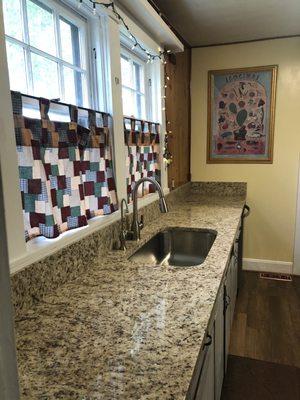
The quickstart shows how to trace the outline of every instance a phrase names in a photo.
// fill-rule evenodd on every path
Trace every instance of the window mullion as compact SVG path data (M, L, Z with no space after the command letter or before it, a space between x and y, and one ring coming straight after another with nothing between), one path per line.
M27 92L30 93L34 93L33 73L32 69L32 65L30 48L27 45L24 50L25 50L26 71L27 77Z
M152 100L154 98L152 88L152 83L149 72L149 68L147 65L144 70L144 88L145 104L146 114L147 119L152 120L154 116L153 115L151 98ZM151 86L150 84L151 81Z
M135 78L136 80L134 66L133 61L130 57L131 74L131 78L132 88L134 88L135 91L136 89L136 83Z
M21 5L23 25L23 29L24 41L26 44L30 44L29 37L28 20L27 9L26 4L26 0L21 0Z
M34 93L33 77L32 68L31 55L29 43L30 43L28 24L28 17L27 13L26 0L21 0L22 17L23 23L24 46L25 56L26 73L27 87L27 92L30 93Z
M20 42L15 39L13 39L9 38L10 41L14 43L18 44L25 47L29 47L29 49L31 52L48 59L57 63L60 62L67 67L74 70L82 73L86 73L86 70L84 70L72 64L68 63L68 62L58 58L57 57L38 49L32 46L28 46L26 45L24 46L24 43Z
M59 61L57 64L58 66L58 70L59 88L61 102L65 100L65 87L64 83L63 68L63 63Z
M131 91L133 91L134 104L135 104L134 114L136 117L140 117L138 110L138 103L136 91L136 75L134 66L134 62L133 62L132 58L130 58L131 74L131 79L132 87L135 88Z
M63 101L65 98L65 92L64 81L63 70L62 55L61 40L60 31L59 18L59 14L54 10L53 9L54 23L54 28L56 47L56 57L59 59L55 61L57 62L59 86L60 97Z
M85 97L87 94L87 89L86 85L90 82L88 66L87 49L88 27L86 22L83 24L81 20L78 26L75 19L75 23L68 10L66 10L66 20L68 21L79 29L79 49L81 65L72 64L62 59L63 51L61 37L62 33L60 23L60 18L65 18L64 10L60 8L56 8L56 3L48 0L40 0L41 3L45 3L51 10L53 19L55 38L55 55L49 54L39 48L30 45L30 30L28 10L28 0L20 0L23 33L22 38L17 39L9 36L6 37L8 41L22 47L24 52L26 83L26 93L31 94L35 94L35 77L33 74L35 65L32 63L35 62L32 55L36 54L46 59L56 63L58 84L58 96L65 101L68 97L66 91L67 89L65 79L65 68L68 68L69 75L71 69L74 76L74 82L76 95L76 99L81 103L81 89ZM47 76L40 78L47 81ZM44 96L47 96L47 91L45 91Z
M127 85L122 85L122 89L123 88L127 89L133 92L136 92L136 90L131 87L125 86Z

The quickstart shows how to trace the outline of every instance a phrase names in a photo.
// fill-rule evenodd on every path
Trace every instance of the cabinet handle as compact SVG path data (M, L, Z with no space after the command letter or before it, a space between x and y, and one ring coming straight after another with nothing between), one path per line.
M207 334L208 341L203 345L206 346L210 346L212 343L212 336L209 334Z
M244 208L242 214L242 218L244 218L248 217L248 216L250 213L250 207L248 205L244 205ZM246 209L246 213L245 211Z
M225 304L226 308L230 305L231 301L231 300L230 296L226 294Z

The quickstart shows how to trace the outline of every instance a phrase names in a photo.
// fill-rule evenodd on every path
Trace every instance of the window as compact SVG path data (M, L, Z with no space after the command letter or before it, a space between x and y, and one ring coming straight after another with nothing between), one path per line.
M121 58L122 89L123 113L127 116L133 116L137 118L144 119L149 118L149 114L147 98L146 83L146 62L123 48L122 47Z
M6 43L10 83L11 89L34 95L52 99L56 99L81 106L89 106L87 91L88 74L86 64L86 21L48 0L42 2L37 0L3 0Z

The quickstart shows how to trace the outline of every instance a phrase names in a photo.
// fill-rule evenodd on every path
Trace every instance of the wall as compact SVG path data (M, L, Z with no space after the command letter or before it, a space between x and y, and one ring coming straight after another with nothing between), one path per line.
M12 109L9 85L4 34L4 29L2 5L0 0L0 132L1 138L0 153L0 157L2 177L3 194L5 210L7 236L9 259L20 257L25 251L24 230L22 208L19 187L19 178L17 166L17 157L14 132L14 128L12 116ZM22 232L22 236L18 235L18 232ZM4 239L0 235L0 240Z
M248 258L289 261L293 260L293 248L296 207L297 178L299 162L300 140L299 108L300 102L300 38L290 38L240 44L192 49L192 70L191 93L192 104L191 119L192 128L191 151L191 165L192 181L246 181L248 185L248 202L252 212L246 223L244 256ZM274 144L274 157L273 164L239 164L206 164L207 106L207 70L264 65L279 64L276 102Z
M167 82L168 86L166 90L166 120L170 122L167 126L167 130L173 131L169 136L169 142L168 147L173 157L173 161L168 168L168 185L170 189L172 186L177 187L182 185L190 180L190 77L191 53L191 49L185 49L184 53L177 54L171 57L166 67L166 72L171 79ZM176 64L171 62L176 60Z

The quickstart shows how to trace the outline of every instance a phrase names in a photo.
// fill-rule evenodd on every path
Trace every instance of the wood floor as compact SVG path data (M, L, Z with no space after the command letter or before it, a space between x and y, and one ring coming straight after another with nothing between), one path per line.
M259 274L252 272L243 272L242 282L236 304L235 313L231 336L230 350L230 354L238 356L298 367L300 368L300 277L293 277L293 282L283 282L263 279L259 278Z
M249 358L230 355L228 358L228 364L226 376L223 383L222 394L221 400L300 400L300 368L281 364L268 362Z

